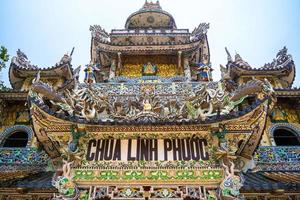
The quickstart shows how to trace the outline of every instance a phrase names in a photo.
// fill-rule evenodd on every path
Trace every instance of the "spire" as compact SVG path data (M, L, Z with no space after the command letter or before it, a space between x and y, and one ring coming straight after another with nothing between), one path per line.
M73 47L70 54L70 57L72 57L75 47Z
M225 49L225 50L227 54L227 58L228 62L232 62L233 61L231 56L226 46Z

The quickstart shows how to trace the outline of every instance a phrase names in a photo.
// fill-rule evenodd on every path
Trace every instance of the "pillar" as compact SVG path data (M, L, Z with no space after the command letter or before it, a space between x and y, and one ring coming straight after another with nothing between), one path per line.
M111 64L109 76L109 79L113 79L115 77L116 71L116 60L117 59L113 58Z
M181 67L182 57L181 59L182 55L182 51L178 51L178 65L177 74L179 74L177 75L182 74L182 65Z
M118 57L118 66L119 76L122 72L122 65L121 61L122 63L121 56L121 52L119 52L117 53Z
M186 54L183 59L184 75L187 79L187 81L191 81L191 73L189 63L188 57Z

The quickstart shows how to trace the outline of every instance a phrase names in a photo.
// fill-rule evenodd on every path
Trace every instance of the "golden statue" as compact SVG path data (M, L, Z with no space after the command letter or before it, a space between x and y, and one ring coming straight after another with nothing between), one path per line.
M157 67L156 65L152 65L149 61L148 63L144 65L142 70L142 74L148 76L146 75L150 76L148 75L152 76L150 75L156 75L157 71Z
M272 122L288 122L287 118L287 114L281 106L276 106L273 110L271 116Z
M152 107L151 103L150 105L149 99L145 99L143 103L144 111L151 111Z

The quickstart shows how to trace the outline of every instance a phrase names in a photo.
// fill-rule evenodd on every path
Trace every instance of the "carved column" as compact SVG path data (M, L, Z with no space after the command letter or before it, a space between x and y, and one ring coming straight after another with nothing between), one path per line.
M181 67L182 58L181 60L182 55L182 51L178 51L178 68L177 72L178 76L180 74L182 74L182 65Z
M109 79L113 79L115 77L116 69L116 59L114 58L113 57L110 69L109 78Z
M185 54L183 62L184 64L184 74L187 79L187 81L190 81L191 79L191 73L189 63L188 56L186 55Z
M121 52L118 52L117 56L118 54L118 68L119 76L122 72L122 65L121 61L122 63L121 58Z

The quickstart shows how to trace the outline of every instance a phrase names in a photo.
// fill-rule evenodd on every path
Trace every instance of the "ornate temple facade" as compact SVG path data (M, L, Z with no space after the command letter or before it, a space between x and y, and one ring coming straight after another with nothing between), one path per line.
M188 29L178 29L172 15L162 9L159 2L151 3L146 1L142 8L128 17L124 29L115 29L108 33L98 25L91 26L91 62L84 67L85 78L83 83L79 82L80 67L72 68L72 55L64 55L58 63L48 68L40 68L32 64L21 50L12 58L9 71L9 78L12 89L0 92L0 200L28 199L33 200L56 199L79 200L168 200L218 200L249 199L253 200L290 199L300 199L300 89L292 87L295 76L295 66L292 58L285 47L278 52L273 61L258 68L251 67L239 54L232 56L226 48L228 63L221 67L222 77L221 81L213 81L208 38L209 23L202 23L190 33Z

